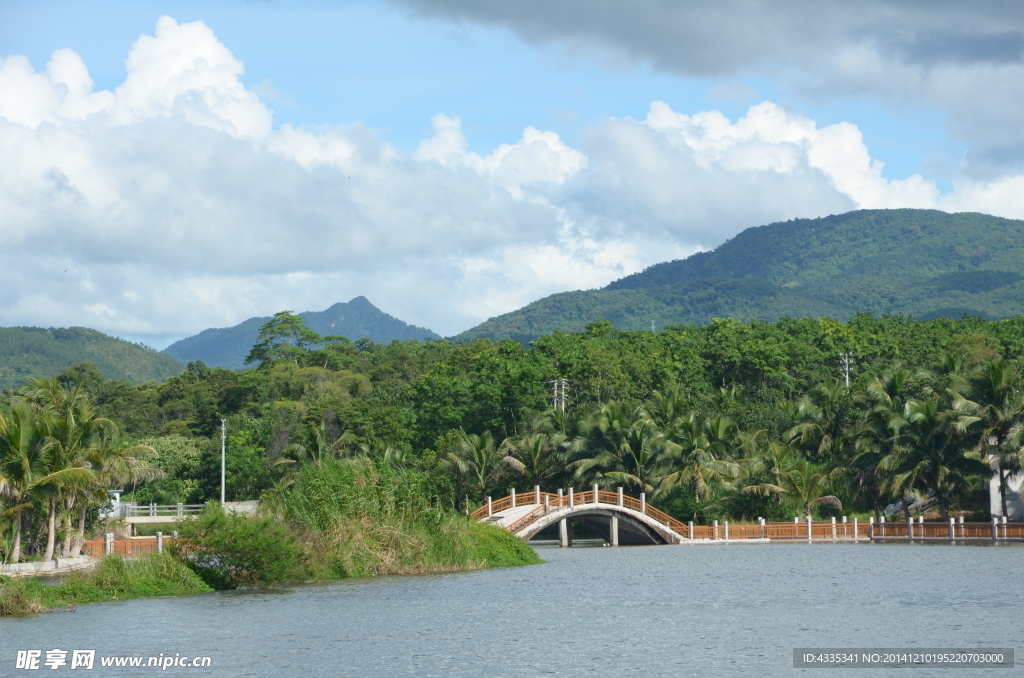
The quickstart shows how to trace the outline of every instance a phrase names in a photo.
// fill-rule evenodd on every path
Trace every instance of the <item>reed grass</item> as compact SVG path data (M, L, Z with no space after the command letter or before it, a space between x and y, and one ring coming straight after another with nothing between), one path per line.
M320 575L335 577L457 571L486 567L520 565L541 562L528 546L500 529L480 526L449 509L431 504L423 475L366 458L326 460L319 464L308 464L300 471L295 484L278 495L275 510L298 530L314 554Z

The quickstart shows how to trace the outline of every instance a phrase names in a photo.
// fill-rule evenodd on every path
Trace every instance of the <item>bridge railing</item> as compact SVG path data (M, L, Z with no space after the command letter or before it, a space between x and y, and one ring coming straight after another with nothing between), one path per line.
M1024 539L1024 523L955 523L950 534L950 524L946 522L915 522L911 525L904 521L870 523L861 521L811 522L802 519L793 523L723 524L691 526L647 504L645 500L616 492L592 489L579 492L557 494L537 491L509 495L482 507L472 514L479 519L514 508L536 506L505 528L514 533L518 533L546 514L545 506L552 511L568 507L598 504L618 506L642 513L682 537L695 540L742 540L747 539L837 541L847 540L892 539L955 540Z

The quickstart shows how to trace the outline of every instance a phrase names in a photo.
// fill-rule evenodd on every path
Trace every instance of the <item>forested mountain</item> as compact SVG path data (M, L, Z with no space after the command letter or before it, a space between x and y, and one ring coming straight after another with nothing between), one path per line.
M677 323L707 323L717 316L744 320L775 320L781 317L831 317L844 320L858 313L900 313L923 319L945 316L955 318L968 314L997 319L1024 313L1024 222L974 213L951 214L933 210L900 209L896 210L864 210L817 219L803 219L747 229L714 250L656 266L613 282L604 289L556 294L490 320L455 337L462 340L483 337L528 340L558 330L581 331L588 321L606 319L620 329L637 330Z
M410 325L378 309L363 296L359 296L346 303L338 303L323 311L301 313L307 327L324 336L343 336L352 340L368 338L377 343L387 343L394 339L404 340L409 339L424 340L441 338L436 334L427 329ZM182 362L202 361L209 366L231 369L242 369L250 350L256 342L260 327L270 319L269 317L253 317L233 327L208 329L196 335L179 341L169 346L164 353Z
M148 347L109 336L94 330L79 327L50 329L31 327L0 328L0 389L12 388L30 376L49 376L79 362L93 362L105 378L138 383L153 380L162 380L179 373L185 367L167 355L163 355Z

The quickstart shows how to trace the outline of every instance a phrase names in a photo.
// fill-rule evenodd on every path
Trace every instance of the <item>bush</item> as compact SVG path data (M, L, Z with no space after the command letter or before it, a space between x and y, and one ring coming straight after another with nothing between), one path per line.
M216 589L268 586L304 579L309 573L304 552L294 536L280 520L270 517L251 517L225 513L218 504L210 504L196 518L178 523L179 541L175 546L186 564L210 586Z
M509 567L533 564L539 564L543 562L536 553L527 543L505 530L492 525L477 523L470 523L469 530L469 549L470 557L482 567Z
M0 577L0 617L7 616L21 616L41 611L42 607L38 601L38 592L32 589L40 586L24 579L5 577Z

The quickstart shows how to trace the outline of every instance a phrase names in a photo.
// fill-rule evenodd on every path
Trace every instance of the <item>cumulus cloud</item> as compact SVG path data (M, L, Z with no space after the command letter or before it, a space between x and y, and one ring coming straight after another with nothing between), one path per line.
M484 0L390 0L424 16L505 26L529 42L562 44L576 52L580 49L652 64L657 68L698 78L755 75L775 78L792 92L817 101L852 96L879 97L894 107L935 106L945 113L951 138L972 145L968 170L978 174L1017 171L1024 135L1019 121L1024 110L1024 4L989 0L966 3L953 0L809 0L685 2L654 0L628 4L613 0L567 0L556 3L528 0L513 3Z
M858 207L933 206L1024 216L1022 178L961 179L947 196L919 176L886 181L854 124L823 126L769 102L758 103L736 122L715 111L686 114L654 101L645 120L610 119L586 129L577 149L554 133L533 128L486 154L469 153L458 116L439 114L433 120L434 131L410 156L400 153L366 128L353 124L317 130L273 125L270 111L239 79L244 67L206 26L163 17L152 36L141 36L128 53L126 81L112 91L95 91L86 66L73 50L58 50L41 73L17 55L0 59L0 286L8 292L0 301L0 324L77 325L159 341L286 308L311 311L362 294L398 317L448 335L556 291L596 287L645 266L716 245L744 228L776 220L824 215Z

